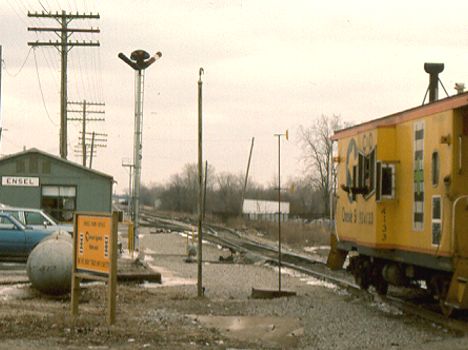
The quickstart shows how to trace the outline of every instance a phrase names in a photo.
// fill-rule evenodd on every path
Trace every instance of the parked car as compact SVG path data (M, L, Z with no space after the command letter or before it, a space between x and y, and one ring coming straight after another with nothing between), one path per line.
M50 232L54 232L60 230L68 231L71 235L73 232L73 225L69 224L59 224L51 217L41 209L12 207L1 203L0 208L0 213L10 214L24 225L29 226L36 229L43 229Z
M24 225L10 214L0 213L0 259L5 260L26 260L33 248L43 239L51 234L51 230L35 229Z

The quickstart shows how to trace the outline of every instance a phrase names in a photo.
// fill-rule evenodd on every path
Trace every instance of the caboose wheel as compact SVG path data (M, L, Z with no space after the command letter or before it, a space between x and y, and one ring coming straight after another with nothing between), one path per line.
M368 290L369 286L370 288L370 283L369 279L367 275L363 273L359 273L359 274L354 275L356 284L363 290Z
M365 257L361 256L357 256L350 259L350 263L347 269L351 272L354 277L355 283L362 289L367 291L370 286L371 282L370 277L371 266L370 261Z
M388 290L388 283L382 278L381 278L377 281L375 281L374 285L376 292L380 295L386 295Z
M442 300L442 298L439 302L440 308L445 317L449 317L453 315L454 311L454 307L450 305L446 304L445 300Z
M439 300L439 305L442 312L446 317L450 317L454 311L454 307L450 305L446 304L446 301L450 284L450 280L443 276L437 275L432 278L431 283L431 291L435 298Z

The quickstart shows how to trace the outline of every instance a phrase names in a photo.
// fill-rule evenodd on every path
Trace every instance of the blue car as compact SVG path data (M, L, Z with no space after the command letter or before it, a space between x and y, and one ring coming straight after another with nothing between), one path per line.
M8 214L0 213L0 260L27 260L29 254L36 245L43 239L51 234L51 232L43 229L36 229L24 225L15 218Z

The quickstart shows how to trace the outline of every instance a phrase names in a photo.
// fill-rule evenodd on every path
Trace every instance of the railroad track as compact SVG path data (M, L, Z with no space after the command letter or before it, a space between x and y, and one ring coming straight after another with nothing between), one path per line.
M282 250L281 258L281 266L327 281L347 290L357 297L368 298L374 301L387 303L407 314L414 315L432 323L461 334L468 334L468 315L455 319L450 319L442 315L437 307L437 303L427 299L421 301L421 298L409 300L399 296L390 295L382 296L361 290L354 282L350 274L343 271L330 271L323 262L315 260L308 256ZM203 239L210 242L240 253L257 255L267 263L278 265L278 252L277 247L267 244L261 244L243 237L235 230L213 225L204 225L204 235ZM166 228L175 231L193 231L195 225L189 222L184 222L168 218L157 216L153 213L143 211L142 216L144 225Z

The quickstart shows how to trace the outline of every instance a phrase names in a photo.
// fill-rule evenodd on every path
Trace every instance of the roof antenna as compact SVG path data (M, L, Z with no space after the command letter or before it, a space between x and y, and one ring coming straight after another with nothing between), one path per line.
M425 63L424 68L425 72L429 74L429 85L426 91L422 104L424 105L428 92L429 94L429 103L434 102L438 100L438 84L440 83L446 94L448 98L449 96L443 84L439 78L439 74L444 70L444 63Z

